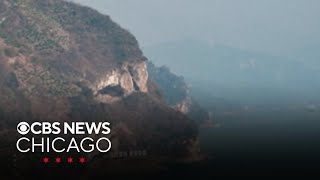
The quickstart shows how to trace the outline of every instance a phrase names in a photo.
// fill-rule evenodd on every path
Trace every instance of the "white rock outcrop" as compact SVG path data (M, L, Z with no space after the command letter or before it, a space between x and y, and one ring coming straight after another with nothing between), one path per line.
M184 100L173 106L173 108L179 111L184 114L185 114L189 113L192 105L192 100L191 96L187 96Z
M127 96L134 92L141 92L146 93L148 92L148 88L147 84L148 80L148 75L147 66L144 60L137 62L130 62L123 64L120 68L114 69L110 71L96 82L91 88L92 89L97 101L107 103L113 102L119 100L123 97ZM110 87L118 87L124 95L120 96L114 96L106 94L100 94L99 92L104 89Z

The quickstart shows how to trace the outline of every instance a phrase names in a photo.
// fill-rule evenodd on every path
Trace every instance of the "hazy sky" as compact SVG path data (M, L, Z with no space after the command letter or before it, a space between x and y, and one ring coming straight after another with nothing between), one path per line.
M153 45L163 42L173 41L187 38L204 40L211 43L217 43L239 48L275 54L287 55L294 52L298 49L312 47L320 50L320 0L73 0L75 1L93 7L103 13L110 15L112 19L116 21L135 35L139 41L142 47Z

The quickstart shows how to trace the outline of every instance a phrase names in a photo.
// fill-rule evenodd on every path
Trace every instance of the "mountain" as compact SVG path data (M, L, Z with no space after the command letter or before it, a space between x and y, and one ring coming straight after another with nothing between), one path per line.
M107 121L112 124L111 140L114 144L111 151L115 152L135 148L147 150L150 156L165 156L175 159L195 156L198 152L198 132L197 127L193 121L185 115L170 107L162 97L158 85L149 78L147 59L139 48L137 40L127 31L111 20L109 16L103 15L92 9L62 0L0 0L0 121L1 147L11 149L17 135L15 127L18 122L24 121L31 122L35 121L62 122L85 121L102 122Z
M264 102L264 100L270 100L270 98L278 98L296 99L299 101L304 101L299 94L304 94L303 98L306 97L310 100L316 97L320 87L319 78L314 78L320 75L319 67L313 65L315 61L309 60L306 55L304 60L299 60L292 58L281 57L234 48L216 44L212 45L202 41L185 39L180 41L170 42L142 48L147 55L156 65L168 65L173 72L184 76L187 82L191 86L192 92L199 92L196 96L201 95L206 96L200 92L205 91L214 95L218 98L226 98L230 100L248 101L248 100Z

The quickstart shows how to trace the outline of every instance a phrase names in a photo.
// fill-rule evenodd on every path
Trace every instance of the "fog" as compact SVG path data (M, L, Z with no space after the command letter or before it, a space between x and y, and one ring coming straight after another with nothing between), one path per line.
M170 42L187 38L201 40L211 43L216 43L247 50L254 51L271 53L275 55L288 55L293 54L298 50L320 47L320 21L317 20L320 15L320 2L316 0L240 0L163 0L159 1L141 0L73 0L75 1L93 7L103 13L108 15L122 26L132 32L138 39L142 47L150 46L165 42Z
M293 167L300 171L302 165L313 167L313 165L319 157L320 98L319 94L320 88L320 22L318 18L320 14L320 1L316 0L170 0L74 0L77 2L90 6L111 17L115 21L135 35L148 59L159 65L167 65L175 73L184 77L192 89L193 95L200 105L213 114L212 119L217 127L212 130L201 130L200 136L202 149L216 158L202 168L214 167L228 171L230 168L249 167L238 170L247 170L251 172L257 169L277 168L291 172ZM210 169L202 174L215 172Z
M107 15L135 35L147 57L158 65L167 65L174 73L184 76L190 85L196 90L200 87L208 87L206 91L213 90L212 92L221 97L242 96L242 100L248 97L243 93L249 93L248 88L255 88L254 92L258 94L264 91L267 99L276 94L280 96L287 94L294 97L299 97L303 94L314 98L319 90L320 80L320 22L318 18L320 14L320 1L314 0L210 0L163 0L159 1L141 0L73 0L79 3L90 6Z

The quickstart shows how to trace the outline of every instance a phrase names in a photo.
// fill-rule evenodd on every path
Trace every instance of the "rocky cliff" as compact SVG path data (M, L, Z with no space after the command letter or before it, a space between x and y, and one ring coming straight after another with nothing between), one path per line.
M139 62L129 63L124 63L123 65L108 72L94 83L90 86L95 96L96 101L106 103L110 103L120 99L133 93L134 92L139 92L148 93L148 73L146 63L143 61Z
M125 147L133 147L147 149L149 153L156 156L161 155L176 157L186 157L190 154L194 154L197 144L197 128L192 120L168 106L159 95L159 90L148 74L147 60L143 55L135 38L108 17L92 9L61 0L0 0L0 119L0 131L15 136L15 127L18 121L109 121L112 125L112 141L117 142L112 151L118 151ZM11 144L11 138L0 138L6 143Z
M165 66L159 67L155 66L152 62L148 62L148 70L150 75L150 79L156 83L159 89L162 96L167 104L176 110L186 115L200 124L209 119L208 112L199 105L192 97L190 89L184 80L184 79L181 75L180 77L172 73L169 68Z

